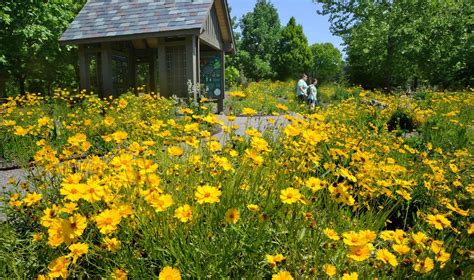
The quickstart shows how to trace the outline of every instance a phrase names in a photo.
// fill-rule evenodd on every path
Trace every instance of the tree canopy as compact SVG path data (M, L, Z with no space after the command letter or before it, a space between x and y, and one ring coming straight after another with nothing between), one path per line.
M341 52L331 43L323 43L319 44L314 44L310 46L311 52L311 56L312 58L309 73L311 77L316 77L321 82L334 81L338 79L342 75L343 61Z
M473 5L471 1L458 0L436 1L415 0L383 1L353 1L317 0L322 6L321 14L329 16L333 33L342 37L347 48L347 60L349 77L352 82L361 84L368 87L383 87L388 88L411 85L415 87L421 82L427 85L444 87L462 87L473 83L474 59L472 24Z

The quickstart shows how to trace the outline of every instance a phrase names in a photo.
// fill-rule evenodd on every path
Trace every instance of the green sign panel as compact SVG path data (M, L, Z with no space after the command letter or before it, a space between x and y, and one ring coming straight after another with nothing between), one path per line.
M222 72L221 54L213 52L202 52L200 62L201 72L201 82L205 87L207 91L209 98L218 99L224 99L224 90L222 82L223 81Z

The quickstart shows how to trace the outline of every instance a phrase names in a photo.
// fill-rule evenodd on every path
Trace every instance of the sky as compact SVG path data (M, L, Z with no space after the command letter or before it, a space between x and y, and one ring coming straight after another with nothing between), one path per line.
M329 42L342 51L343 51L342 40L340 37L332 35L329 29L330 25L328 21L329 17L320 15L316 12L321 5L312 2L312 0L271 0L272 3L278 11L282 26L285 26L293 15L296 19L297 23L302 25L305 34L308 39L309 44ZM232 9L231 14L232 17L236 16L239 20L245 14L252 11L257 0L227 0Z

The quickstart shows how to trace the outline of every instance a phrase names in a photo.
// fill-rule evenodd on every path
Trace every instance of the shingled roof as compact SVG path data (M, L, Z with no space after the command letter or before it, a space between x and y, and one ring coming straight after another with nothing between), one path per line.
M69 27L64 33L60 39L60 43L102 42L100 41L122 38L124 39L134 37L147 38L163 32L171 32L180 30L185 33L201 29L213 4L213 0L89 0Z

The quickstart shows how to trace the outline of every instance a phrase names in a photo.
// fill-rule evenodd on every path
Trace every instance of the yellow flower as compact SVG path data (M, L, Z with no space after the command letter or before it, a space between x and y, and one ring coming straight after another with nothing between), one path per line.
M401 255L407 254L411 249L408 246L404 245L397 244L393 244L392 247L394 251Z
M23 203L27 205L25 206L32 206L32 205L37 203L41 200L42 196L42 195L35 192L31 193L28 193L24 199L23 198Z
M43 238L41 233L35 233L32 235L32 239L37 242L42 240Z
M185 223L186 222L190 221L192 218L192 209L190 205L186 204L176 209L175 212L174 217Z
M73 263L76 263L77 259L81 256L88 253L89 247L86 243L77 243L73 244L68 247L71 252L68 256L69 257L73 256Z
M247 207L247 209L254 213L259 211L260 207L258 205L254 204L248 204Z
M128 273L122 270L117 268L113 273L112 271L111 277L112 279L117 280L127 280L128 278Z
M451 222L443 215L439 214L434 215L430 214L431 215L428 215L426 219L428 223L429 224L435 227L436 229L441 230L442 230L447 227L451 226Z
M328 264L324 264L323 267L323 271L329 276L334 276L336 273L336 267L334 265Z
M221 146L219 142L215 141L210 141L208 144L209 150L212 152L216 152L221 150Z
M67 270L70 263L69 257L63 256L52 261L48 266L49 272L48 276L52 278L57 278L61 277L65 279L67 278Z
M106 234L106 235L111 233L117 229L117 225L120 223L121 219L120 215L119 215L118 211L117 211L109 209L105 210L101 213L95 218L96 223L102 234Z
M20 126L16 126L15 129L15 130L14 134L20 136L24 136L28 134L29 132L29 130L24 128Z
M297 136L301 133L301 130L298 128L290 124L289 125L288 124L284 130L284 134L288 137L292 137Z
M432 259L428 257L427 257L423 260L417 260L417 261L414 265L414 270L421 273L427 273L434 269L434 263Z
M376 252L376 258L386 264L390 264L391 266L395 267L399 264L398 263L396 259L396 256L386 249L381 249Z
M366 239L365 235L357 233L353 231L349 231L351 232L346 232L342 234L344 243L349 246L362 246L366 244L367 244L368 240Z
M177 146L172 146L167 148L167 152L169 155L177 157L183 155L184 152L182 148Z
M149 204L154 208L156 212L162 212L164 211L172 205L174 204L173 199L171 195L169 194L160 194L156 192L146 197L146 199Z
M324 188L327 184L327 182L314 177L309 177L305 182L305 186L309 188L314 192L316 192Z
M467 229L467 233L470 235L473 235L474 233L474 223L471 223Z
M336 241L340 239L340 238L335 230L327 228L323 230L323 233L329 238Z
M358 273L356 272L351 272L353 273L348 274L350 273L344 273L342 277L341 276L341 280L357 280L358 278Z
M348 249L350 249L348 256L349 258L354 260L357 261L363 261L369 258L371 253L371 248L373 247L369 244L365 244L367 245L357 246L352 246Z
M272 276L272 280L292 280L294 279L288 271L281 271L276 274L273 274Z
M71 201L77 201L82 198L83 198L84 194L84 190L87 186L84 184L72 183L64 183L61 185L60 194L66 197L64 198Z
M243 108L242 110L242 114L244 115L248 115L250 116L252 115L256 115L257 113L257 111L253 109L249 108L245 107L247 108Z
M107 250L113 252L114 252L119 249L121 244L119 240L115 238L113 238L105 237L103 240L104 245Z
M198 187L195 193L195 198L199 204L209 203L210 204L217 203L220 201L219 197L220 197L222 193L217 187L213 187L209 186L205 185L207 186L202 186Z
M420 245L425 243L428 239L428 237L422 232L418 232L416 233L412 233L412 236L413 240L416 244L420 244Z
M280 191L280 199L281 199L283 203L288 204L293 204L293 203L302 201L302 196L298 189L292 188L290 187Z
M276 254L278 255L266 255L266 261L273 267L275 267L277 264L278 263L283 261L287 259L281 254Z
M240 213L238 209L234 208L230 208L232 209L228 209L225 214L225 221L230 224L235 224L239 221L240 217Z
M117 131L111 135L112 139L118 143L119 144L120 144L125 140L127 139L128 135L129 134L123 131Z
M159 280L180 280L181 278L181 274L179 270L175 268L168 266L167 266L163 268L159 275Z

